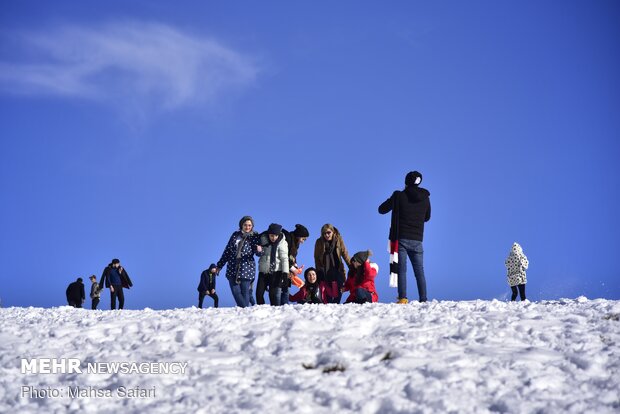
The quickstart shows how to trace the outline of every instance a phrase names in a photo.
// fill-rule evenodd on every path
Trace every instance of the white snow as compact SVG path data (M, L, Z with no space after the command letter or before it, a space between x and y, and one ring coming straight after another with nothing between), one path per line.
M433 301L425 304L307 305L247 308L99 311L68 308L0 308L0 412L37 413L41 412L258 413L353 413L522 412L620 413L620 301L580 299L536 302L464 301ZM90 362L188 362L185 374L21 373L22 358L79 358L83 367ZM155 397L83 397L35 398L22 395L22 388L65 390L76 385L114 393L121 387L154 391Z

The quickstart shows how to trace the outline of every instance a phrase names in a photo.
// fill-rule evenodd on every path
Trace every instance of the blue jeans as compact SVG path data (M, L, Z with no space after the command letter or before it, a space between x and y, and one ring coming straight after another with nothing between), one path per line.
M239 284L235 283L235 281L228 279L232 294L234 299L235 299L236 305L243 308L249 306L249 296L251 281L246 279L241 279Z
M372 294L367 290L363 288L357 288L355 292L356 292L356 298L355 303L361 304L366 303L372 303Z
M249 289L249 306L254 306L256 305L256 301L254 299L254 295L253 282L251 282Z
M406 277L407 267L407 255L412 263L414 274L416 279L420 302L426 302L427 298L426 285L423 262L423 245L421 241L404 239L398 239L398 259L399 263L398 270L398 293L399 299L407 298L407 281Z
M289 287L287 283L282 289L281 296L280 304L282 305L289 304Z

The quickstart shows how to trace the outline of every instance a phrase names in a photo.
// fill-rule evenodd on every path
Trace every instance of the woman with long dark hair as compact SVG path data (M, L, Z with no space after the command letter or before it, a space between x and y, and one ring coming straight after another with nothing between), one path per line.
M314 253L315 263L315 267L318 272L320 280L324 280L329 283L335 281L340 292L345 283L345 269L344 264L350 267L350 258L343 239L339 231L333 225L328 223L322 226L321 231L321 237L316 240ZM340 303L342 295L341 293L330 303Z

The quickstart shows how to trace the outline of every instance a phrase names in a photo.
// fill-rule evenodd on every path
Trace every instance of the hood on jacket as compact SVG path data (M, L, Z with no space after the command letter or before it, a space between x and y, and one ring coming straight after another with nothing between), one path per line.
M410 186L405 188L404 192L410 202L418 202L430 197L430 193L427 189L413 186Z
M516 255L521 255L523 254L523 250L519 243L515 242L514 242L511 249L511 254Z

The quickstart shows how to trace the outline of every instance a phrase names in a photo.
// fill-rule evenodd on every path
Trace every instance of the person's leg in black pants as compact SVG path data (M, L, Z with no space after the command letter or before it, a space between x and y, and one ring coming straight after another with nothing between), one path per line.
M201 310L203 307L203 302L206 295L204 293L200 292L199 293L199 302L198 306Z
M92 299L91 308L92 310L96 310L98 305L100 301L100 298L94 298Z
M268 275L267 275L263 273L259 273L256 289L256 303L257 305L261 305L265 304L264 294L268 283Z
M124 295L123 288L120 284L118 287L119 310L124 308ZM114 289L117 290L117 288Z
M515 301L518 294L517 287L518 286L511 286L512 295L511 296L511 301Z
M519 286L518 284L519 295L522 301L526 300L525 289L525 284L520 284Z
M216 293L212 293L214 294L209 294L209 295L214 301L214 307L217 308L218 308L219 299Z

